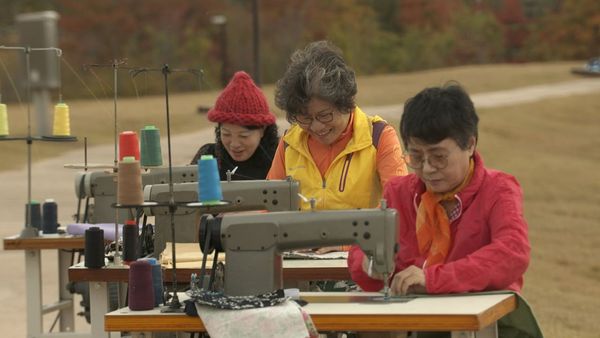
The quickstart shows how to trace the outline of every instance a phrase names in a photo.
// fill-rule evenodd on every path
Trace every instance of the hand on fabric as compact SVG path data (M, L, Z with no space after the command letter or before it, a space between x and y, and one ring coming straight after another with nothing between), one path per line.
M374 271L373 272L372 264L373 264L371 260L365 255L363 258L362 264L362 268L365 273L371 278L373 279L384 280L384 275Z
M405 295L411 293L426 293L426 286L425 275L423 270L413 265L397 273L393 278L391 284L391 289L392 295Z

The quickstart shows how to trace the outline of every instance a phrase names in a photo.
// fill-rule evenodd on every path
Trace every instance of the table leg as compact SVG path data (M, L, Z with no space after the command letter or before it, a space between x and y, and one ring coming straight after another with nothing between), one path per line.
M59 281L58 285L59 291L59 302L70 301L70 306L60 309L60 332L74 331L75 325L75 317L73 301L73 295L67 290L66 286L69 281L68 274L68 270L71 265L72 250L62 250L58 249L58 261Z
M27 337L30 338L38 336L42 333L42 279L40 250L25 250L25 272L27 289L27 293L26 297L27 301Z
M106 282L90 282L89 288L90 296L90 316L92 336L95 337L110 337L111 335L104 330L104 316L108 311L109 307L108 298L108 286Z
M478 331L453 331L451 337L454 338L498 338L497 322L494 323Z

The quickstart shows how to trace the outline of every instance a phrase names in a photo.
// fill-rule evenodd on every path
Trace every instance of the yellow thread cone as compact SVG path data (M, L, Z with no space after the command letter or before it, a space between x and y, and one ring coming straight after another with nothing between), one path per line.
M59 103L55 105L54 112L53 136L70 136L69 108L67 104L63 103Z
M7 108L6 104L1 104L0 102L0 136L8 136L9 134L8 117L7 112Z

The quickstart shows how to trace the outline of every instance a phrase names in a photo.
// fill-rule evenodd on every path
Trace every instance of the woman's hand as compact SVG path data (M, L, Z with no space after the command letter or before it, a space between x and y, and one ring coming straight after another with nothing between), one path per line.
M405 295L411 293L427 293L426 288L426 284L425 275L423 270L413 265L397 273L393 278L391 284L391 291L392 295Z
M373 271L373 263L371 259L370 259L365 255L364 257L363 255L362 267L363 271L371 278L373 279L384 280L384 276L381 274Z

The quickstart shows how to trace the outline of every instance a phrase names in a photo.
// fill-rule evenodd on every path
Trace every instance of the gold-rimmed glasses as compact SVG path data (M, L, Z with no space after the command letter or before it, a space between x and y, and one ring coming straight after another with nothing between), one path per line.
M316 120L322 123L327 123L333 121L334 117L335 110L336 109L332 108L328 110L317 114L314 117L308 114L298 114L291 117L292 121L303 127L307 127L311 125L315 119Z
M448 160L449 154L434 154L427 156L425 156L422 154L407 152L403 154L403 158L407 166L413 169L422 169L426 160L430 166L439 170L446 168L448 165Z

